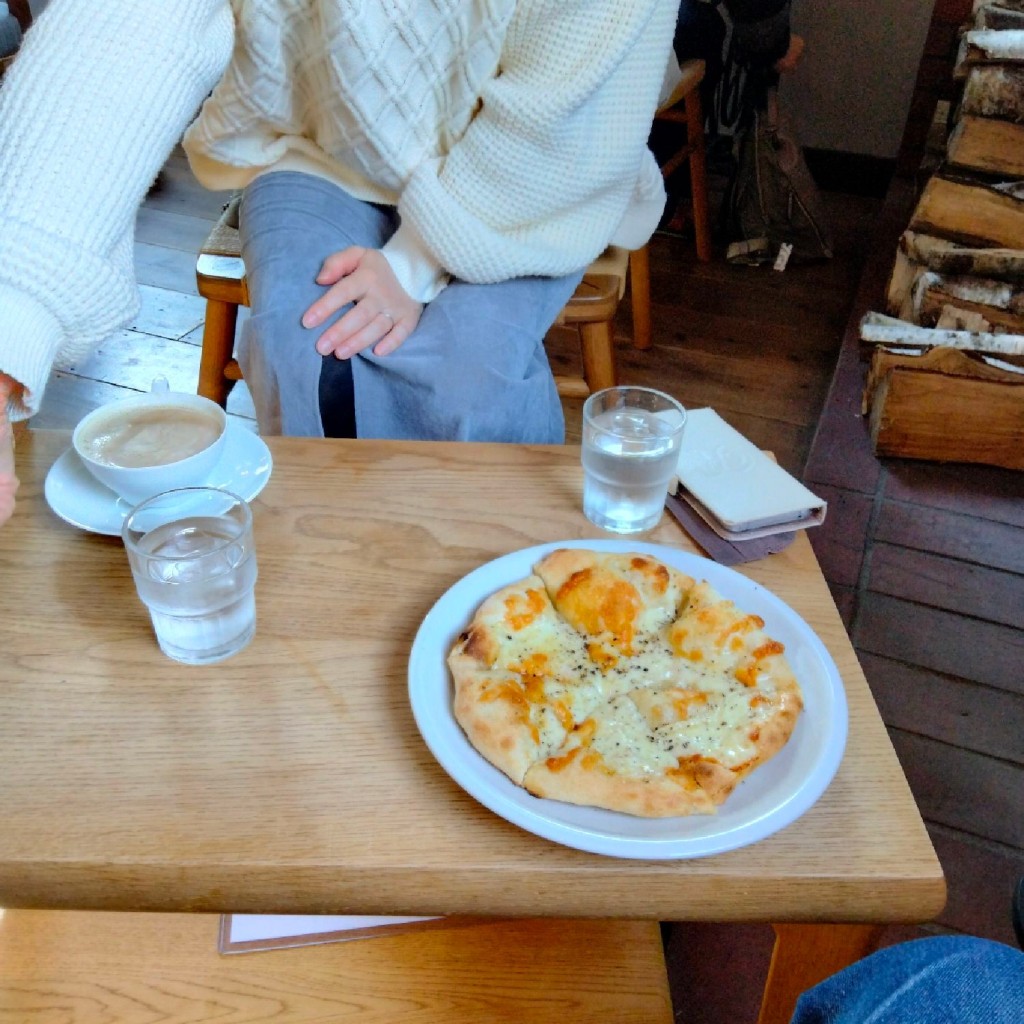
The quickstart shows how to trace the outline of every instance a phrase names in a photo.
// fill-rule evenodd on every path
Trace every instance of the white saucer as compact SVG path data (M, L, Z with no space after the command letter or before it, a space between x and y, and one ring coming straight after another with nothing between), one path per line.
M91 532L120 537L122 522L131 505L96 480L84 466L73 449L68 448L56 461L47 474L44 491L45 497L52 510L69 524ZM272 468L272 456L264 441L251 430L229 419L226 431L226 442L222 458L206 481L206 485L226 489L248 501L256 497L269 480Z

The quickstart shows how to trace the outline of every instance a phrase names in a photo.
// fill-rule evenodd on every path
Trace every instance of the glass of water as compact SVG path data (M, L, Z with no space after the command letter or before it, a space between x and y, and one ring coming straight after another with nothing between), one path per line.
M197 487L165 491L137 505L124 520L122 533L138 594L149 611L159 646L168 657L189 664L205 664L223 660L247 646L255 631L255 586L257 571L250 507L241 497L217 488Z
M670 396L654 389L620 385L588 396L583 408L582 464L584 471L584 512L588 519L600 527L618 533L635 533L653 528L661 517L670 480L675 475L686 418L683 406Z

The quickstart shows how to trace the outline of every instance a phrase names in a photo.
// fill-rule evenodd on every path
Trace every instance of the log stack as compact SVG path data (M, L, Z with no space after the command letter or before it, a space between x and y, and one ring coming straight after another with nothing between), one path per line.
M901 238L887 292L885 315L870 312L861 323L861 339L874 347L863 405L877 454L944 461L976 462L1024 470L1024 0L976 0L972 20L962 31L954 75L958 88L953 106L939 111L935 128L942 131L941 158L934 160L907 228Z

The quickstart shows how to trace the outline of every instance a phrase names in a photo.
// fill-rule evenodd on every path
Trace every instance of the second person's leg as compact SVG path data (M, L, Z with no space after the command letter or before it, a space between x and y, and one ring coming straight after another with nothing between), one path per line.
M544 336L574 291L583 272L555 278L527 277L481 286L454 280L425 308L417 328L396 352L379 358L366 349L353 360L359 436L532 443L563 443L564 425L561 405L544 347Z
M244 378L252 393L261 433L299 436L354 435L354 399L350 365L319 354L314 347L318 337L340 314L315 330L304 328L299 320L304 312L326 289L315 281L325 257L351 245L379 248L395 229L395 218L391 212L353 198L338 187L315 176L294 172L273 172L257 178L244 190L240 214L242 246L252 311L242 330L238 355Z

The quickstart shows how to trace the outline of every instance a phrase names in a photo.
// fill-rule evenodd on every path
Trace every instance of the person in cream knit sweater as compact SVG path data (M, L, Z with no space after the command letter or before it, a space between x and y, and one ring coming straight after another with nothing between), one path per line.
M197 178L211 189L243 189L240 225L253 308L237 352L264 432L554 442L563 438L561 410L541 341L589 262L610 243L638 248L654 230L665 202L661 176L645 143L669 65L677 0L187 0L165 5L139 0L52 0L32 28L0 91L0 464L0 517L12 501L14 482L8 422L33 415L53 366L73 363L132 318L138 302L132 264L133 216L170 151L181 138Z

